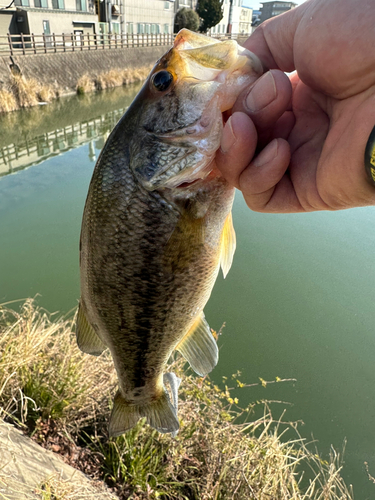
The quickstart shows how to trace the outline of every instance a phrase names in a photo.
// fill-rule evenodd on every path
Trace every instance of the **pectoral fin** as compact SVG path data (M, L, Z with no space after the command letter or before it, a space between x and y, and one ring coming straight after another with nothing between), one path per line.
M189 363L192 369L200 376L204 376L211 371L216 365L218 361L218 348L209 326L204 317L204 313L201 313L197 320L176 348Z
M221 250L220 262L224 278L225 278L231 267L236 246L236 237L232 219L232 214L230 213L227 217L224 226L222 235Z
M110 419L109 430L109 434L113 437L118 436L135 426L140 418L146 417L148 424L157 430L162 433L172 433L172 436L175 436L179 428L179 424L176 411L170 400L166 391L164 390L160 397L151 403L140 405L129 404L123 397L119 390L114 399L114 405Z
M78 311L76 325L76 335L78 347L85 353L98 356L106 349L106 347L88 321L81 305L80 304Z

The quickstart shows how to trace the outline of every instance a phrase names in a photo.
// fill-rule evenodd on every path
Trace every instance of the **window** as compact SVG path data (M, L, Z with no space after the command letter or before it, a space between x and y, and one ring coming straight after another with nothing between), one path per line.
M29 0L15 0L14 5L19 6L29 6Z
M49 20L43 20L43 31L44 35L50 35L50 27Z
M160 32L160 25L158 24L151 24L151 33L154 34L159 34Z
M76 10L79 11L85 11L87 10L86 5L86 0L76 0Z
M52 8L55 9L64 9L64 0L52 0Z
M144 34L144 24L140 23L137 23L137 33L140 34Z
M112 33L115 34L120 34L120 23L114 22L112 22Z
M126 30L128 34L133 34L134 32L133 23L127 23L127 30Z
M145 24L145 32L146 34L150 34L151 33L151 29L150 24Z
M164 34L169 34L169 24L164 24Z
M165 1L164 4L164 8L165 10L169 10L170 9L170 5L171 5L169 1Z
M34 0L34 6L37 8L48 8L48 4L47 0Z

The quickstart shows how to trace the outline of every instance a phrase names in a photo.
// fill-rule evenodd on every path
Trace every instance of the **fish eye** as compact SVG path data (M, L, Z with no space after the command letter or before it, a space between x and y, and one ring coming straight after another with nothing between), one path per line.
M170 86L173 81L173 75L169 72L165 70L162 70L158 72L153 76L153 84L156 89L161 92L167 90Z

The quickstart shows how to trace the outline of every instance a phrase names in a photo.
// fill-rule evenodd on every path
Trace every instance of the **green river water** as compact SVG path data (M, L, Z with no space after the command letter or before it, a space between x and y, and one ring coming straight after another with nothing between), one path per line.
M226 326L220 339L220 361L211 376L217 381L240 370L243 382L252 383L262 379L295 378L297 381L237 390L241 404L263 399L280 401L271 405L276 416L286 409L285 420L302 420L300 431L309 441L313 435L320 453L327 457L332 443L339 451L347 439L343 474L347 482L353 484L356 499L375 499L375 486L367 478L364 462L368 462L370 472L375 475L375 337L374 310L375 284L374 252L375 246L375 207L331 213L327 212L293 215L272 215L252 213L237 192L233 213L238 242L234 263L226 281L219 277L204 313L212 328L219 329L224 321ZM78 246L81 217L89 182L95 162L109 132L131 101L137 89L131 86L96 95L66 98L49 105L9 114L0 119L0 303L38 295L37 303L51 311L67 312L76 306L79 297Z

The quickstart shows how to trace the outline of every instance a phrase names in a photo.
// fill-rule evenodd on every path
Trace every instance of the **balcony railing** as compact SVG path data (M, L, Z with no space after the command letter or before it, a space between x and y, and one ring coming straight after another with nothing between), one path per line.
M41 34L43 35L25 34L0 36L0 55L23 55L47 53L68 52L94 50L108 50L124 48L172 45L174 40L175 35L171 34L83 34L53 34L49 35ZM238 36L245 36L236 34L221 34L215 36L215 38L224 39L237 39Z

